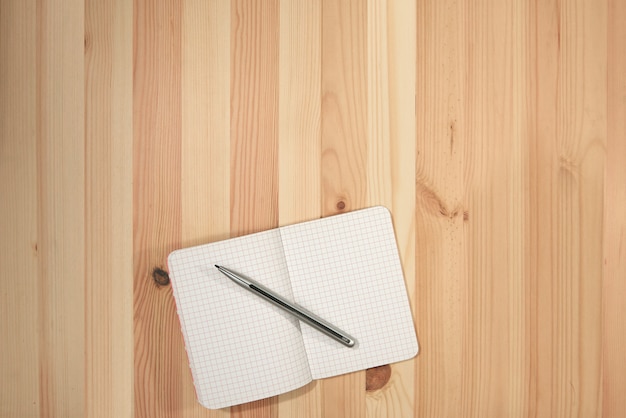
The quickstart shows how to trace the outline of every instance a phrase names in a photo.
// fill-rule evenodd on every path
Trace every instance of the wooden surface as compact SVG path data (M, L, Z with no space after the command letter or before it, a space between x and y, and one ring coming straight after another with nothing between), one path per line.
M96 417L622 417L626 408L626 86L626 2L615 0L520 1L394 0L231 0L0 0L0 417ZM196 402L170 286L156 284L170 250L379 204L391 208L421 351L417 358L384 368L318 381L286 395L218 411L203 410Z

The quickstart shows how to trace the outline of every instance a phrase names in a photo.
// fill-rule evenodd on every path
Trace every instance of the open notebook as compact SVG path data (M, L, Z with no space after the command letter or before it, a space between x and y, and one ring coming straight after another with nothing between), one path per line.
M201 404L212 409L239 404L280 394L302 386L313 380L342 374L412 358L417 354L418 346L390 215L386 208L379 206L172 252L168 257L169 272L198 399ZM357 341L356 347L346 347L231 281L215 268L215 264L223 265L251 278L318 315L353 336Z

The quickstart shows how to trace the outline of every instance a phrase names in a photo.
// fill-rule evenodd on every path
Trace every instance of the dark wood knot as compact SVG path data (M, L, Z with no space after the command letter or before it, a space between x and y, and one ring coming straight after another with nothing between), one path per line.
M169 284L170 282L169 273L164 270L158 267L155 267L152 272L152 276L156 284L161 286L165 286Z
M346 206L345 202L341 200L337 202L336 206L338 210L344 210Z
M85 33L84 38L84 51L86 52L90 50L92 45L92 38L90 34L89 33Z
M385 365L377 367L371 368L366 370L366 391L375 391L380 389L384 387L388 382L390 378L391 374L391 369L390 365Z

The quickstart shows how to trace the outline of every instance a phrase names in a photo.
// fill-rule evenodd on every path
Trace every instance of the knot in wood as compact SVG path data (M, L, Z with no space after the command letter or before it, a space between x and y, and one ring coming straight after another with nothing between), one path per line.
M152 272L152 276L156 284L161 286L165 286L169 284L170 282L169 273L164 270L158 267L155 267Z
M377 367L371 368L366 370L366 392L375 391L380 389L384 387L388 382L390 378L391 374L391 369L390 365L385 365Z

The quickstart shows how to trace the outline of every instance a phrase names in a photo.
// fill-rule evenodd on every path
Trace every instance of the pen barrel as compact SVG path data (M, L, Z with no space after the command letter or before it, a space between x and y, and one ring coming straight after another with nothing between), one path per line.
M304 308L288 300L257 282L249 278L239 274L224 267L215 265L219 271L239 285L256 294L284 310L323 333L348 347L352 347L356 344L356 340L340 329Z
M272 291L257 283L250 283L248 286L250 290L258 294L276 306L291 313L299 319L339 342L349 347L355 346L355 339L350 336L342 330L333 325L306 309L296 304L291 302L283 297L272 292Z

